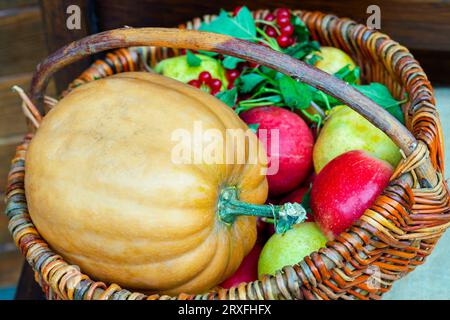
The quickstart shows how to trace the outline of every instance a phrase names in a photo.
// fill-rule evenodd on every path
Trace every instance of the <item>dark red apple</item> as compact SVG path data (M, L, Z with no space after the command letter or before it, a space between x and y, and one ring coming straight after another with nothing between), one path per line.
M285 196L280 200L279 204L282 204L290 202L291 203L297 202L298 203L302 203L304 195L308 192L309 188L307 187L299 187L299 188L293 191ZM314 220L313 216L309 214L307 214L307 219L304 221L309 222L313 222Z
M313 170L307 177L302 184L302 186L309 187L314 181L316 177L316 174Z
M358 150L354 150L341 155L329 162L320 172L316 177L312 187L310 204L313 212L315 221L318 223L322 231L329 239L333 239L342 232L349 228L353 222L360 218L366 209L370 207L376 198L388 184L392 173L392 168L390 164L385 161L375 158L364 151Z
M271 107L259 107L251 109L240 114L241 118L248 124L259 124L257 135L266 145L268 157L270 162L269 166L276 167L274 163L278 163L278 169L275 174L269 175L267 177L269 185L269 196L274 197L287 193L292 190L302 183L309 173L312 166L312 153L314 141L312 133L310 129L302 118L296 114L283 108L270 106ZM271 129L278 129L278 141L275 141L275 134L272 135ZM267 134L267 141L265 141L262 135L265 131ZM276 149L276 144L278 144L278 152Z
M260 254L262 250L262 246L257 242L253 248L247 256L243 260L241 264L234 274L229 278L223 282L219 286L226 288L230 288L238 285L243 282L249 282L254 281L258 279L258 262Z

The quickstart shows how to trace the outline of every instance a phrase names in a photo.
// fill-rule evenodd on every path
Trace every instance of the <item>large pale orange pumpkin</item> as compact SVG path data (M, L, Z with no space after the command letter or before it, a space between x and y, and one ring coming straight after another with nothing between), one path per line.
M171 160L175 143L172 134L177 129L193 130L195 121L201 121L202 129L215 128L224 133L226 129L248 129L231 109L211 95L171 79L147 73L124 73L77 87L56 105L44 119L31 143L26 160L26 193L30 214L38 230L51 246L69 262L78 265L93 278L151 292L176 293L183 292L198 293L211 288L231 275L255 243L256 225L254 217L238 217L234 222L226 223L218 216L218 202L222 191L230 187L242 201L261 205L267 198L267 180L260 170L265 166L264 149L259 147L258 159L264 159L254 164L178 164ZM196 146L208 143L194 136L193 142ZM251 134L248 141L257 141L256 135ZM225 155L234 150L224 148ZM253 151L247 148L246 158Z

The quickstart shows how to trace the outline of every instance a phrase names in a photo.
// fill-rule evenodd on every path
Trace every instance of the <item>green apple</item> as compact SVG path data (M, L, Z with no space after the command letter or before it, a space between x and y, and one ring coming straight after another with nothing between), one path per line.
M323 247L325 247L327 240L318 227L315 222L306 222L300 224L294 225L293 228L282 234L273 234L264 247L261 253L258 264L258 275L260 280L264 274L274 275L276 271L281 269L286 266L295 264L299 262L305 257Z
M347 106L341 105L335 107L331 110L325 123L314 146L313 153L313 160L316 173L319 173L324 166L333 159L342 154L352 150L365 150L373 156L388 162L395 168L401 158L400 150L387 135L373 125L367 120Z
M356 65L349 55L348 55L343 51L337 48L324 46L320 48L320 52L316 53L323 59L318 60L315 65L318 68L330 74L334 74L344 67L350 64L350 69L356 68Z
M156 65L155 71L163 75L177 80L186 83L192 80L198 79L199 74L203 71L207 71L211 74L212 78L216 78L222 80L222 89L226 88L228 83L225 74L225 70L219 61L206 55L196 54L196 55L201 61L200 66L190 66L187 61L187 56L183 55L171 58L165 59Z

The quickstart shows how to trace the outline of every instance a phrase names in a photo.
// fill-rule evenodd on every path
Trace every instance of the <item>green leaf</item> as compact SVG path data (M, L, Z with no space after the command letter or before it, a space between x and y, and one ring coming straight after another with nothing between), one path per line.
M310 65L314 65L319 61L323 59L320 55L313 53L305 57L306 58L302 60Z
M346 82L350 84L354 84L359 80L360 76L360 71L359 67L351 68L351 66L350 65L346 65L334 74L337 78L341 79Z
M317 41L312 41L310 42L296 43L296 44L287 48L284 52L285 53L297 59L301 60L305 58L307 56L314 52L319 51L320 47L320 46Z
M303 196L301 202L301 204L305 209L307 213L312 214L312 210L310 204L311 195L312 183L311 184L308 189L308 190Z
M238 63L246 61L243 59L231 56L225 56L225 57L222 63L224 67L224 68L229 69L234 69L236 68Z
M236 104L237 98L237 90L236 88L232 88L232 89L224 91L222 91L216 94L216 97L230 107L232 107Z
M297 42L300 43L308 41L309 37L310 34L308 29L304 23L298 16L294 16L291 20L291 23L294 27L294 34L297 38Z
M387 87L380 83L373 82L368 85L361 85L353 84L354 87L363 94L372 100L392 114L396 118L404 125L404 119L402 111L400 107L400 102L393 98Z
M250 41L255 42L256 40L256 28L254 20L249 10L245 7L241 8L241 9L236 17L231 17L226 11L222 10L217 18L212 21L208 24L204 23L200 26L199 30L204 31L211 32L228 35L233 37Z
M251 12L247 7L243 6L239 11L235 18L236 23L238 24L251 35L256 38L256 25L253 16Z
M310 89L307 85L297 81L288 76L285 75L279 79L279 88L283 97L284 101L289 108L294 109L301 109L308 108L312 100L312 95Z
M247 93L251 91L258 85L264 81L265 79L264 77L256 73L251 73L243 75L239 76L238 85L241 93Z
M217 56L218 54L217 52L207 51L202 50L198 50L199 53L207 56L212 57Z
M256 124L248 124L249 129L253 131L256 135L258 129L260 125L259 123L254 123Z
M193 67L197 67L201 65L202 60L189 50L187 50L187 62L189 66Z
M332 107L343 104L342 103L342 102L331 96L322 92L319 90L312 87L310 87L310 89L312 93L312 100L321 107L325 109L328 105Z
M235 112L239 114L241 112L251 109L255 107L273 105L279 103L283 101L283 98L279 95L275 94L277 95L266 96L261 98L256 99L252 99L240 101L238 105L235 109Z

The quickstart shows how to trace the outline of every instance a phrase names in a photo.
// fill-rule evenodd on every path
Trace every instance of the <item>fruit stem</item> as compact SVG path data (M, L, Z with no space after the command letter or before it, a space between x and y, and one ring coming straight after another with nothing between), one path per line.
M239 200L239 195L237 187L225 187L220 194L218 204L218 215L221 221L228 224L232 224L238 216L249 216L269 218L274 220L275 229L277 233L283 233L287 231L295 224L303 222L306 218L306 211L302 205L298 203L286 203L282 205L262 205L246 203Z

